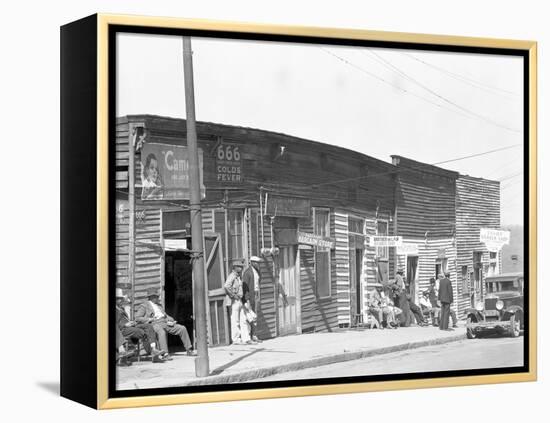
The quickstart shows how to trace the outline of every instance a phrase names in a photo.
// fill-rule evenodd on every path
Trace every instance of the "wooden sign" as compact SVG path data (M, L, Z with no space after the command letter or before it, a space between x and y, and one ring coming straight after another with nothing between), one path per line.
M272 195L268 195L266 206L266 215L273 216L296 217L296 218L305 217L309 217L311 208L309 199L282 196Z
M372 236L369 240L369 246L374 247L394 247L402 245L402 236Z
M328 237L324 237L319 235L308 233L297 231L298 241L299 244L304 244L323 248L327 249L331 249L335 247L335 242L332 238Z
M243 182L242 171L242 163L240 147L239 145L231 144L220 144L216 151L216 181L223 184L239 184Z

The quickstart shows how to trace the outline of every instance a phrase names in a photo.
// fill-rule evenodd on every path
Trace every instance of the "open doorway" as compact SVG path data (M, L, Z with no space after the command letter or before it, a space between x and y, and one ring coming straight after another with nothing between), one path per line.
M189 253L181 251L165 251L165 284L164 288L165 300L165 310L171 316L180 324L184 325L188 332L192 342L194 342L193 305L192 280L192 267ZM177 346L181 347L181 341L176 337L168 336L169 345Z
M418 256L407 256L407 267L406 271L407 283L409 287L409 293L414 302L418 304L417 282L418 278Z

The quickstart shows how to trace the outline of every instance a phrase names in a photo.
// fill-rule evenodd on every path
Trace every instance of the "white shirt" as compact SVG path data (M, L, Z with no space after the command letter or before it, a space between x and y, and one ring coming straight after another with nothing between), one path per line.
M154 311L154 319L160 319L165 318L165 314L162 311L158 305L151 301L149 301Z
M422 296L419 301L421 305L423 305L428 308L431 308L431 303L428 297Z
M260 279L258 271L253 267L252 268L254 279L254 290L257 292L259 292L260 288L259 283L259 279Z

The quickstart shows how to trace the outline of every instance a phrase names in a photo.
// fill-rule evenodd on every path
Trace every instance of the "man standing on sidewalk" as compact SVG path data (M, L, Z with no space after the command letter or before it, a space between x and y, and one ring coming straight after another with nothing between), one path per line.
M228 276L225 282L224 287L226 294L227 294L223 305L230 306L231 314L231 335L233 344L242 344L240 322L242 306L243 290L243 284L241 279L241 275L243 267L243 263L237 263L233 264L231 273Z
M259 310L260 304L259 299L261 278L260 271L260 266L261 258L253 255L250 259L250 266L245 271L243 275L243 307L249 306L252 311L257 315ZM256 335L256 326L255 322L250 322L250 334L252 341L259 342L259 340Z
M440 278L440 282L438 298L441 304L441 311L440 324L439 326L440 330L449 330L450 307L453 302L453 291L451 281L446 277Z

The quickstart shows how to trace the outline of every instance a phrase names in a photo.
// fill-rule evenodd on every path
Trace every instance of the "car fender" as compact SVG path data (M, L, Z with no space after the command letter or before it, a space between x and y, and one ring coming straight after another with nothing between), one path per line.
M484 320L483 314L478 311L477 309L473 308L468 308L465 312L466 319L467 318L471 316L475 319L476 322L479 322Z
M520 319L523 319L523 309L521 306L517 305L513 305L504 310L503 315L503 320L509 320L512 315L516 315L520 316Z

